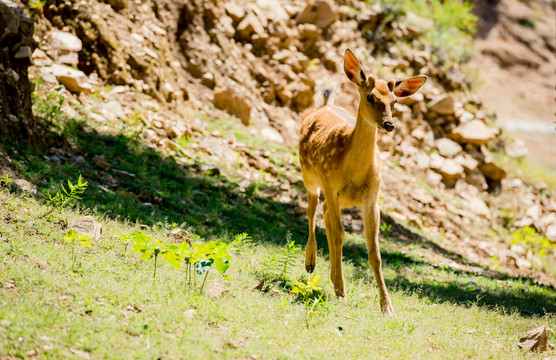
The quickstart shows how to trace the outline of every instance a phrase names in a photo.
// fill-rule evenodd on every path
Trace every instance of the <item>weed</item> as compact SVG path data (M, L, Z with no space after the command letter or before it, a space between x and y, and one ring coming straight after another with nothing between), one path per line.
M295 244L295 241L291 240L291 233L288 232L287 237L287 244L283 247L275 254L266 256L263 260L263 268L262 270L263 278L269 280L277 280L286 278L293 267L297 257L301 252L301 247Z
M313 294L318 291L323 290L318 285L321 279L322 275L316 275L310 279L306 282L299 281L295 281L294 285L291 292L293 294L299 294L301 297L305 306L305 316L306 328L309 329L309 326L311 317L319 313L323 307L327 304L329 298L323 298L323 295L319 295L318 297L314 297Z
M51 124L55 124L58 119L63 115L62 106L65 100L64 98L65 90L64 86L60 86L60 87L51 91L47 94L41 94L37 90L33 92L33 110L35 115ZM40 85L43 80L39 78L35 80L35 84Z
M93 245L89 239L93 236L84 234L79 234L73 229L69 229L65 234L63 238L64 242L72 244L71 248L72 268L73 270L75 267L75 248L76 244L89 248L93 248Z
M12 178L7 174L3 174L5 175L1 178L0 179L0 187L10 188L8 187L10 187L12 182L13 182L13 178Z
M380 226L380 233L385 237L391 236L392 228L391 224L388 224L383 222Z
M61 184L61 190L58 190L55 196L52 196L48 190L47 195L48 199L46 201L48 205L51 205L55 208L59 209L63 208L67 206L74 206L74 204L70 201L75 200L81 200L80 194L82 194L86 189L88 185L88 182L83 182L80 174L79 176L77 184L73 184L68 180L69 191Z
M538 233L532 228L528 226L517 230L512 234L512 244L519 244L524 246L532 251L536 255L541 257L545 257L552 252L556 250L556 242L552 241Z

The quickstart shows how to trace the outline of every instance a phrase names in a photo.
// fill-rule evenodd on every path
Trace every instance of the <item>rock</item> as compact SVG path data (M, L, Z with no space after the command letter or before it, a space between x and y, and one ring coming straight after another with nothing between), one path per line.
M475 169L477 169L479 162L467 153L462 154L464 155L459 155L453 159L455 160L463 166L466 171L471 172L475 171Z
M486 204L483 200L477 197L471 197L469 200L469 207L474 213L487 218L490 218L491 215L490 210Z
M19 60L23 60L24 59L29 61L29 63L32 63L32 50L30 46L20 46L16 53L15 52L14 58Z
M466 175L465 180L468 184L475 186L479 191L482 191L487 190L488 186L485 178L481 171L477 169L473 170L475 171L472 171Z
M548 343L548 332L552 330L543 325L529 331L522 335L517 346L525 350L540 352L546 351L553 348L554 346Z
M103 155L99 155L101 156L95 156L93 160L94 160L96 166L101 169L105 171L106 171L110 170L111 166L111 164L107 162L106 157Z
M260 132L261 136L269 140L283 144L284 143L284 139L280 133L275 129L271 127L264 127Z
M426 172L426 179L427 183L433 187L435 187L441 184L442 178L443 177L439 174L433 171L430 171L430 170Z
M92 216L86 216L82 218L69 224L69 228L75 230L77 233L82 234L90 235L96 240L100 239L101 235L103 231L102 228L102 223L96 222Z
M20 189L20 190L29 193L35 196L38 192L37 187L33 184L26 180L22 179L17 179L12 182Z
M55 31L51 33L51 40L50 44L53 49L60 50L78 52L82 50L82 43L80 39L76 36L70 33L59 31Z
M124 118L125 116L122 106L118 101L110 101L101 105L101 112L104 117L109 121L113 121Z
M462 148L459 144L447 138L443 138L436 141L436 147L438 150L440 155L441 155L448 158L454 157L456 155L460 152L461 152Z
M452 159L446 159L443 163L438 170L442 177L443 183L449 188L453 187L457 181L461 177L464 172L463 167L456 161Z
M299 24L307 23L314 24L321 29L325 30L337 20L339 16L337 9L332 7L331 3L327 1L321 0L316 0L308 4L297 16L295 20Z
M186 126L182 123L178 122L177 124L173 124L167 123L164 124L164 128L166 132L166 135L170 138L178 138L178 139L183 137L187 134L189 136L191 136L191 134Z
M213 89L215 85L215 81L213 73L207 72L201 76L201 83L206 86L212 89Z
M506 175L506 172L498 166L493 162L486 162L478 166L480 170L484 175L485 177L491 180L498 181L502 180Z
M487 143L494 139L495 133L480 120L474 120L461 124L452 131L452 136L453 134L455 140L461 143L469 143L477 145L482 145Z
M244 96L232 90L228 89L224 89L216 92L214 96L213 102L216 107L225 111L239 118L245 126L248 126L250 122L251 110L251 106L247 101Z
M0 23L2 23L3 31L0 32L0 41L2 41L8 37L17 34L20 24L22 12L18 5L16 3L9 1L5 0L0 2Z
M310 87L306 85L302 85L299 89L296 90L293 96L293 104L296 110L300 112L313 105L313 92Z
M239 24L237 27L236 33L241 40L248 40L254 35L260 35L265 32L264 28L259 20L255 14L249 13Z
M526 156L528 152L527 148L526 148L524 142L519 139L516 138L510 143L505 144L504 148L507 155L513 158L522 158Z
M57 80L61 83L70 91L76 93L83 92L87 92L91 91L92 87L87 81L87 76L82 71L74 69L70 67L62 65L56 64L52 64L54 65L45 68L45 71L55 76Z
M455 102L454 98L450 95L445 95L440 97L434 101L429 105L429 109L439 114L444 115L453 115L455 111Z

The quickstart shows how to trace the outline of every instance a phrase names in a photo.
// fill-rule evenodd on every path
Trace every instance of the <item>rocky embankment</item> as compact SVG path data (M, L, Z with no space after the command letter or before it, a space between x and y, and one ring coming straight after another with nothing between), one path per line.
M494 258L498 267L508 273L528 275L546 283L555 283L547 274L531 270L542 268L542 261L530 249L511 243L511 231L529 225L548 238L556 241L556 201L552 192L543 184L533 185L512 177L496 163L493 152L507 152L507 156L523 156L519 149L512 148L477 95L470 90L459 68L442 69L433 64L430 47L419 42L419 36L432 22L412 14L393 19L381 5L370 6L360 1L331 2L322 0L306 2L260 0L247 3L228 1L111 1L84 0L52 4L30 10L36 23L33 76L42 78L49 87L66 86L64 111L70 116L79 116L75 109L78 104L90 121L99 123L106 132L114 131L109 122L131 119L141 124L141 136L147 144L190 163L200 151L217 171L244 178L239 184L248 184L261 178L275 187L267 196L291 204L301 215L306 207L305 193L298 190L300 183L299 169L292 160L279 166L272 161L274 151L242 144L234 135L208 130L219 119L233 114L236 127L242 127L249 136L288 147L296 145L300 111L313 105L313 94L323 80L337 82L336 103L354 112L358 99L358 94L342 73L343 49L353 48L366 70L385 78L399 78L425 73L431 78L421 93L395 104L396 132L381 136L379 145L385 162L382 209L394 219L423 229L442 246L484 266L491 266ZM359 212L347 210L344 220L349 231L363 231ZM68 149L50 149L59 161L75 161L75 155ZM95 159L100 171L110 171L104 159ZM187 148L178 144L184 137L192 140Z

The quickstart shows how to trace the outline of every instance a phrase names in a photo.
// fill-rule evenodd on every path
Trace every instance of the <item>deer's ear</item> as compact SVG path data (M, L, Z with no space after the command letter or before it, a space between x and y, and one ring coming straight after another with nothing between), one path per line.
M393 92L398 97L404 97L412 95L419 90L422 85L427 81L427 76L422 75L418 76L396 81L395 86Z
M366 81L366 77L358 61L351 50L348 47L345 52L344 65L344 69L345 73L349 80L356 84L356 85L360 86Z

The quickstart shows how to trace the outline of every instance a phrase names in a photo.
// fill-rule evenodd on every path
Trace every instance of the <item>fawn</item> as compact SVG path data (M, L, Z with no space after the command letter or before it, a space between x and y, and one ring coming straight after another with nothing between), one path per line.
M404 97L414 94L427 80L427 76L419 76L397 81L386 81L378 79L374 76L366 76L350 48L345 50L344 71L349 80L357 85L360 99L356 120L342 108L327 103L333 90L327 87L320 93L323 98L322 106L309 109L302 114L302 125L300 130L299 151L303 180L308 192L308 209L309 235L307 244L305 265L308 272L312 273L315 267L317 246L315 235L315 220L320 190L324 192L323 212L331 264L331 277L337 297L345 297L345 286L342 265L342 249L344 241L344 231L341 220L341 207L362 206L369 261L374 273L380 296L380 304L382 312L387 315L395 315L382 273L378 236L380 219L378 200L381 178L381 163L377 143L377 130L389 132L394 130L391 107L395 104L397 97Z

